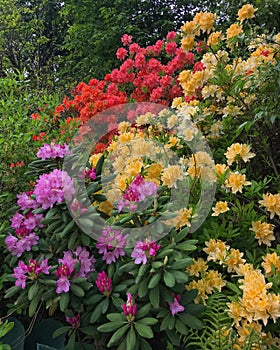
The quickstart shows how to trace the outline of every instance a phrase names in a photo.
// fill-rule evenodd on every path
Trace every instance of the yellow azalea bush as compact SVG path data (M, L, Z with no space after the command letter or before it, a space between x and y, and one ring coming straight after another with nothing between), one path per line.
M193 264L187 268L191 280L186 286L187 290L197 289L198 293L195 302L211 306L211 294L220 293L229 297L225 311L231 320L229 327L234 333L231 349L279 349L280 335L278 330L280 325L280 247L279 243L280 215L280 191L279 182L280 164L279 129L280 125L279 106L280 60L280 34L265 35L254 32L252 24L258 9L247 3L238 11L236 23L229 24L228 28L223 31L216 29L216 15L208 13L200 13L181 27L181 42L183 50L203 47L200 53L201 60L193 70L183 70L178 78L186 96L173 100L173 106L178 110L186 113L190 107L195 111L190 116L207 138L213 152L216 163L214 171L218 185L211 215L200 229L192 235L200 241L201 246L193 260ZM186 349L194 349L199 343L194 336L186 338L192 345L187 345ZM203 338L206 333L202 332L195 334ZM277 84L278 88L270 89L272 84ZM229 337L229 333L224 333L224 337Z

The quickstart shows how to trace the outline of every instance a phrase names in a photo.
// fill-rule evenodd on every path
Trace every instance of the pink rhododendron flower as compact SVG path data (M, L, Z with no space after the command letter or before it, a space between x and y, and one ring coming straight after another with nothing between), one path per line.
M116 55L119 60L123 60L128 54L128 51L127 50L123 48L119 48L116 53Z
M106 296L109 296L112 290L112 279L108 277L108 276L105 271L100 272L102 273L98 273L96 281L96 285L101 293L102 293Z
M154 196L156 195L158 187L155 183L148 181L144 181L144 179L139 173L130 185L129 185L128 189L124 192L123 196L124 200L123 199L119 199L118 204L118 211L121 212L121 211L124 207L128 207L132 211L136 209L136 203L141 202L143 202L147 197Z
M18 198L17 203L20 207L21 210L31 209L35 209L39 207L40 205L37 201L31 198L32 193L33 195L33 190L32 190L28 192L23 192L22 194L18 194L17 197Z
M12 235L11 232L5 239L5 245L6 243L8 249L11 253L11 254L15 256L20 257L24 251L31 251L32 247L32 246L37 245L39 240L39 236L38 236L33 232L28 231L26 228L20 228L16 230L17 234L17 237Z
M177 33L174 31L169 32L166 36L167 40L175 40L177 36Z
M67 317L66 315L66 321L75 329L77 329L80 325L80 314L78 314L71 317Z
M148 238L146 238L144 242L140 241L137 242L131 255L131 257L135 259L135 264L141 264L141 263L145 264L147 263L147 259L151 257L151 256L155 256L157 251L160 249L160 245L156 244L155 241L152 240Z
M98 250L99 248L98 252L103 255L102 260L105 260L107 264L111 264L112 262L116 262L116 261L119 257L120 256L124 256L125 254L124 248L125 248L128 235L123 236L120 230L114 230L109 226L108 226L103 230L102 231L102 235L98 237L96 247Z
M56 275L58 278L56 285L57 286L56 291L57 294L61 294L63 292L69 292L71 282L70 281L71 277L75 278L82 277L88 277L89 272L96 270L94 267L95 259L86 249L86 248L78 246L74 251L68 251L64 252L63 258L58 260L60 264L57 269ZM73 274L76 264L80 262L80 268L78 272L74 275Z
M129 292L127 295L127 301L124 305L123 303L122 306L124 313L127 318L127 320L131 322L132 321L134 320L137 310L137 306L138 305L134 304L132 296Z
M14 267L14 272L13 277L17 278L16 279L15 285L20 286L23 290L26 286L26 280L28 279L33 280L37 279L38 275L42 273L47 275L49 274L49 270L51 266L48 266L48 260L46 259L42 259L42 261L40 265L38 261L31 259L30 258L28 266L22 262L24 261L19 261L18 265L15 269Z
M64 157L69 151L69 147L65 142L64 145L59 144L55 144L53 140L51 144L45 144L40 148L39 149L36 155L37 157L42 159L43 160L51 158L55 159L56 158L64 158Z
M54 169L51 173L41 175L37 181L37 185L35 187L34 193L36 196L36 201L41 204L43 209L52 208L55 203L60 203L64 201L64 199L71 200L73 195L75 192L74 185L73 181L67 173L58 169Z
M131 43L132 41L132 36L127 34L124 34L121 39L122 42L124 46L125 46Z
M168 305L169 305L172 316L173 316L178 313L184 311L184 306L180 305L179 302L181 300L181 296L179 295L175 296L174 295L174 299L173 303L169 302L168 301Z

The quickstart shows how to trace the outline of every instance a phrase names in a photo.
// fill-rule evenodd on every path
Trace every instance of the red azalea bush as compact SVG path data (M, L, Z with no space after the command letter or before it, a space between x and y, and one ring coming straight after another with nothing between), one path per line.
M65 97L61 105L57 106L55 113L55 122L58 117L64 116L69 123L70 118L77 118L83 124L98 113L108 108L129 102L147 102L160 103L169 106L175 97L183 96L183 91L177 80L180 70L193 67L195 59L194 53L188 52L184 52L178 45L176 41L177 35L175 32L169 32L165 40L158 40L154 45L150 45L145 48L140 47L137 43L132 43L132 37L126 34L122 38L123 47L119 48L116 54L119 59L124 61L119 68L114 69L111 73L107 74L103 80L91 79L88 84L81 82L72 92L72 98Z

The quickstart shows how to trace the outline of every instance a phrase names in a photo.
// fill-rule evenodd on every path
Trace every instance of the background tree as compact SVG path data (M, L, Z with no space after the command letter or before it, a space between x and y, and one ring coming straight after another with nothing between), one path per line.
M66 26L59 14L62 4L59 0L33 0L29 1L13 0L0 0L0 75L3 77L12 72L17 73L24 73L26 77L36 84L39 89L43 87L55 86L56 74L58 67L58 59L62 54L62 45L65 35Z

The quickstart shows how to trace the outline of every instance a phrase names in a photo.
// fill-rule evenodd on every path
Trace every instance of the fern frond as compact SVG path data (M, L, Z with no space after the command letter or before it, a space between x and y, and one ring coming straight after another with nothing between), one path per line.
M215 293L209 297L207 304L207 308L204 316L205 326L202 330L190 330L189 335L185 337L184 341L185 343L185 350L232 350L234 343L234 333L232 329L232 320L229 316L227 312L224 311L228 308L226 304L230 301L226 296L220 293Z

